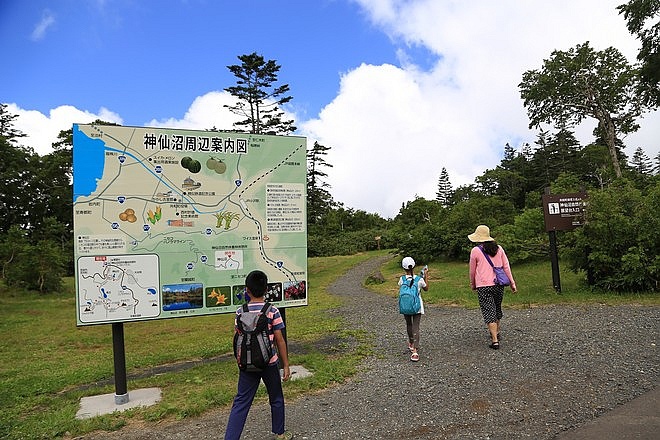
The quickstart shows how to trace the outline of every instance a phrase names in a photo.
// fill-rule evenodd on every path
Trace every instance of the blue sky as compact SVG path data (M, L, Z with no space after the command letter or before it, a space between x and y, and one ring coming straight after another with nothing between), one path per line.
M388 37L368 24L357 5L346 1L272 0L220 1L208 0L118 1L62 1L32 0L28 2L3 0L0 12L0 37L4 53L17 61L19 68L1 74L3 100L20 103L21 107L46 112L62 104L71 104L82 109L97 110L101 105L120 114L126 125L140 125L152 119L164 119L184 113L194 97L233 85L235 79L225 66L240 63L236 56L256 52L281 64L280 79L290 84L296 111L313 116L337 94L340 74L364 62L377 64L397 62Z
M453 186L472 183L477 175L499 163L505 142L515 146L536 140L536 131L530 129L517 86L525 70L538 69L554 49L566 50L588 40L598 51L614 45L633 63L639 44L628 32L615 7L625 0L478 0L467 2L449 0L45 0L0 0L0 49L6 64L0 71L0 100L19 116L15 125L29 136L23 142L40 153L47 153L58 132L98 118L127 125L230 129L234 116L221 106L232 101L222 90L236 83L226 66L239 63L237 56L255 51L281 65L279 80L290 85L293 100L287 110L299 129L297 133L331 148L327 159L334 167L327 170L333 196L348 207L394 217L403 203L417 196L434 198L441 169L446 167ZM660 150L660 115L656 112L642 119L640 132L624 140L629 156L639 145L653 158ZM578 138L588 143L594 124L589 121L577 129ZM401 163L413 164L403 172Z

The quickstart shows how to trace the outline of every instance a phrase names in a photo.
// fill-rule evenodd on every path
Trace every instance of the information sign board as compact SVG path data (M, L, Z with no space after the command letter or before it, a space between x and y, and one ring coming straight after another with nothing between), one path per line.
M258 269L268 274L269 284L266 299L279 307L307 305L306 166L306 141L305 137L256 135L231 132L203 131L87 124L75 124L73 128L74 218L77 325L87 325L215 314L233 312L246 301L244 278L251 270Z
M544 219L546 231L571 230L584 224L584 211L587 197L586 193L570 193L568 194L543 194L542 199L544 214Z

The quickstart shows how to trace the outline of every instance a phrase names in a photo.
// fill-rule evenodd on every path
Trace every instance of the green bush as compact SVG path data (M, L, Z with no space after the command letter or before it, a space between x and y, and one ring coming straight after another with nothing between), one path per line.
M336 232L325 234L317 232L308 234L307 244L308 246L308 257L322 257L338 255L352 255L357 253L375 250L379 249L389 249L392 245L389 234L377 229L367 229L365 230ZM380 244L375 238L380 236Z
M660 183L656 183L645 195L628 181L620 180L616 184L602 190L590 191L586 215L586 222L584 226L564 236L568 241L568 245L563 252L568 258L573 270L584 270L588 275L589 284L606 290L625 291L659 291L660 259L658 252L660 245L660 214L656 211L660 203Z
M66 256L57 244L49 240L43 240L36 245L24 244L18 249L11 263L6 265L4 272L5 281L8 286L13 286L44 293L60 291L62 286L62 277L65 273Z
M515 218L513 224L507 224L495 228L492 235L504 248L510 261L514 263L533 261L548 257L549 253L549 238L544 226L544 221L542 208L531 208L525 210Z

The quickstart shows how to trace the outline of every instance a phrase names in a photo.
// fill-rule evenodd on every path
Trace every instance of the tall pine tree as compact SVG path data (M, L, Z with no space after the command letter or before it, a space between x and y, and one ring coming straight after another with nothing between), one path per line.
M287 95L289 88L289 84L277 85L278 73L281 67L273 60L265 61L263 56L253 53L252 54L238 56L242 64L227 66L237 79L237 85L223 89L239 100L236 105L223 105L234 113L245 118L233 124L238 130L256 134L286 135L296 130L293 120L285 120L281 106L291 101L292 97Z
M438 190L436 196L436 200L444 207L448 207L451 203L453 196L453 192L451 182L450 184L448 173L445 167L443 167L440 174L438 182Z
M653 170L653 164L651 160L641 147L638 147L635 151L631 159L631 167L636 171L641 174L648 175L652 174Z
M332 208L334 203L331 195L327 189L331 186L323 180L328 175L321 169L324 167L333 167L324 159L330 148L322 145L315 141L313 147L307 151L307 165L308 169L307 178L307 216L309 224L317 224Z

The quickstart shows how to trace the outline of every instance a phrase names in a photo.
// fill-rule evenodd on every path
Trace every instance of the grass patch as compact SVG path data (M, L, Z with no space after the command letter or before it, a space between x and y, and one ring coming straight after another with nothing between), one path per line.
M0 439L37 439L75 436L98 430L115 430L133 422L178 419L199 415L210 409L229 405L236 389L237 369L231 353L233 318L232 314L128 323L124 325L126 364L128 376L128 390L149 387L161 387L163 399L156 405L83 420L75 419L81 397L114 392L111 325L76 327L76 309L73 279L66 279L66 293L47 295L19 292L0 287L0 418ZM303 348L299 354L292 348L291 363L301 365L314 372L313 377L285 383L287 399L343 381L354 373L360 358L369 352L362 334L346 331L340 317L326 312L339 307L339 300L326 292L327 287L348 269L379 253L365 253L352 256L308 259L310 299L309 306L287 309L287 323L290 346ZM156 367L191 360L201 361L189 368L158 374L142 374ZM258 398L266 398L261 390Z

